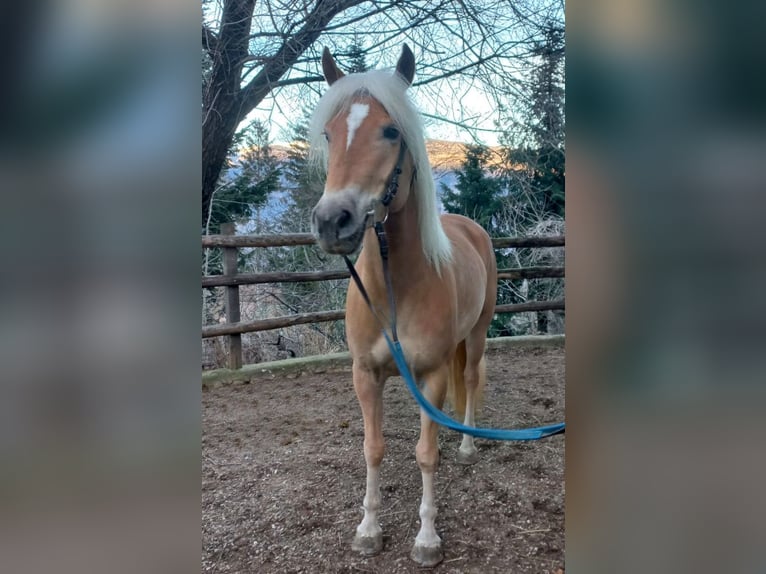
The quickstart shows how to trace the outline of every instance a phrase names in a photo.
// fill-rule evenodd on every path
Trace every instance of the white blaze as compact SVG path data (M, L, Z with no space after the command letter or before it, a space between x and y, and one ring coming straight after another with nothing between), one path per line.
M347 136L347 150L349 149L357 129L361 124L366 116L368 115L370 105L366 104L353 103L351 107L350 111L347 117L347 123L348 127Z

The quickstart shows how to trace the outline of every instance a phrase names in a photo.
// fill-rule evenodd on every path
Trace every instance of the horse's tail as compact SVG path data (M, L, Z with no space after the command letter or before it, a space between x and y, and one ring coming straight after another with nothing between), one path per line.
M448 399L454 410L458 419L462 422L465 416L467 394L464 376L466 365L466 345L465 341L461 341L457 348L450 367L448 381ZM486 367L485 358L483 355L478 366L479 374L479 380L476 391L474 395L475 399L474 403L476 411L481 404L486 380Z

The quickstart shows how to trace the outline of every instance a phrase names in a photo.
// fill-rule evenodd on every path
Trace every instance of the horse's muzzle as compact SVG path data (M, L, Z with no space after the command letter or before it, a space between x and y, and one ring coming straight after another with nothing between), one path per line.
M357 214L356 206L349 202L327 200L322 198L312 212L312 228L320 248L329 253L347 255L355 251L361 242L365 229L365 218Z

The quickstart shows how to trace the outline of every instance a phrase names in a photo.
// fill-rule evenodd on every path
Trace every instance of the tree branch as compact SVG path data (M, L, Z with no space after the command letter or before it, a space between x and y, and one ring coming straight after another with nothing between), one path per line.
M423 80L414 82L412 86L421 86L459 74L465 71L479 66L493 59L501 57L501 54L492 54L472 62L464 66L444 73L437 76L433 76Z
M440 116L427 113L420 110L420 115L442 122L448 123L456 126L466 130L470 132L476 131L480 131L494 133L502 133L502 130L498 129L486 128L482 128L474 126L471 126L465 123L450 119L443 116Z
M202 28L202 45L204 49L208 52L214 52L218 50L219 41L217 35L211 30L207 26L203 25Z
M362 3L366 0L338 0L334 2L319 2L308 16L303 27L282 44L274 56L267 61L259 72L240 92L239 118L242 119L265 98L282 76L317 38L331 20L338 14L352 7Z
M291 85L313 83L326 81L323 76L305 76L303 77L286 79L278 81L272 84L272 87L275 88L287 86Z
M388 4L383 5L375 9L332 26L327 26L324 30L324 32L329 32L338 29L346 28L347 27L358 22L366 20L395 6L403 3L402 0L396 0Z

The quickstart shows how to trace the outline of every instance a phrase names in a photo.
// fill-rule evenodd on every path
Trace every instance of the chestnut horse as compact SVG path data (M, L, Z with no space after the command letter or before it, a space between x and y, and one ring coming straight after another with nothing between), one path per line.
M450 214L440 216L420 118L406 93L415 73L415 59L405 44L394 73L382 71L343 75L326 47L322 57L323 73L330 87L320 101L311 121L310 136L313 158L323 162L328 173L323 194L312 213L312 227L321 248L328 253L348 255L363 246L355 266L375 308L387 317L391 315L377 239L369 223L383 220L389 246L389 262L399 336L408 363L430 402L441 409L449 388L452 405L467 425L473 426L476 405L484 383L484 350L487 330L494 313L497 285L496 261L489 235L478 225L465 217ZM366 494L363 502L364 516L356 531L352 549L367 555L377 554L384 544L378 517L381 501L379 471L385 448L382 430L384 382L398 372L379 325L354 283L348 287L345 324L349 348L353 359L353 383L364 418L364 452L367 468ZM436 506L433 476L439 464L438 426L421 410L421 431L415 455L422 474L421 525L410 556L421 565L430 566L442 561L441 540L435 529ZM459 463L472 464L478 460L472 436L463 435L457 458ZM396 169L401 169L398 191L387 207L380 203Z

